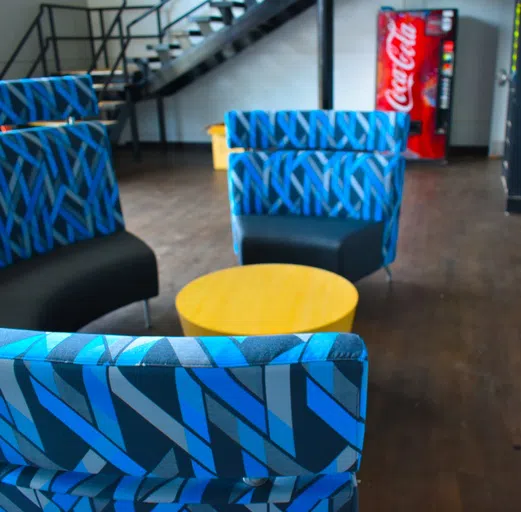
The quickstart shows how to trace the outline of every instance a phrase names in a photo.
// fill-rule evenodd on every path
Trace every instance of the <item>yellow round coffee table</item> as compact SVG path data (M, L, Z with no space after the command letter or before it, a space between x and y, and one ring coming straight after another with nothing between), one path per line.
M234 267L209 274L196 279L184 287L176 297L176 306L185 336L248 335L260 335L317 332L347 332L351 330L358 301L358 293L353 284L339 275L323 270L306 266L282 264L261 264Z

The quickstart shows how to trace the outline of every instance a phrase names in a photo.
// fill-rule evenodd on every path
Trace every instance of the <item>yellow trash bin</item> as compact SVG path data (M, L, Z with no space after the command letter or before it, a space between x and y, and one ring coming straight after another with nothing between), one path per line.
M230 149L227 144L226 139L225 124L216 124L208 127L207 132L212 138L213 165L215 170L228 170L228 157L231 152L242 152L244 149L236 148Z

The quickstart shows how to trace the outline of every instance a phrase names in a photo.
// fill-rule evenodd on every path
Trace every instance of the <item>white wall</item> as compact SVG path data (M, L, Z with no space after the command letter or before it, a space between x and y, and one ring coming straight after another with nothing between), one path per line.
M2 34L2 42L0 46L0 70L4 66L39 11L41 0L0 0L0 34ZM66 36L77 36L86 35L86 14L82 12L65 10L55 10L55 22L57 35ZM19 78L25 76L38 55L39 49L37 34L35 30L10 70L7 78ZM88 47L85 42L60 43L59 50L64 69L77 66L85 67ZM53 0L53 4L61 4L69 6L87 7L87 0ZM48 54L50 71L54 71L54 62L52 58L52 49L49 49ZM47 15L43 23L45 36L50 35Z
M463 20L462 27L467 36L460 39L459 44L452 143L456 145L487 145L490 139L492 153L500 152L504 139L507 91L494 86L493 68L508 67L512 34L513 0L369 0L336 0L335 23L335 109L374 109L374 101L376 66L376 15L382 3L397 8L419 8L458 7ZM166 101L169 141L208 141L204 128L209 124L222 121L224 112L230 109L308 109L317 107L317 65L316 10L311 8L250 48L198 80ZM147 102L139 106L140 134L143 140L157 140L158 133L155 103ZM193 0L179 0L173 3L173 11L163 15L170 19L197 3ZM497 40L497 51L490 51L491 44L483 44L484 40ZM474 23L482 26L484 34L470 30ZM144 55L143 50L136 46L130 52L134 55ZM102 5L104 0L88 0L90 6ZM483 106L483 100L488 96L492 105L491 109ZM139 30L153 30L152 26L141 26Z

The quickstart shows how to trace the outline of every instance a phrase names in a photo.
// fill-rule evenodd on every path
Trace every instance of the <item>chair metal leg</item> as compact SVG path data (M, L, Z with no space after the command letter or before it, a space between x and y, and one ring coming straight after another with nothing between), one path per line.
M392 282L392 273L390 267L386 266L385 265L384 269L386 273L386 279L388 283Z
M144 299L143 303L144 311L144 316L146 330L151 328L151 319L149 301Z

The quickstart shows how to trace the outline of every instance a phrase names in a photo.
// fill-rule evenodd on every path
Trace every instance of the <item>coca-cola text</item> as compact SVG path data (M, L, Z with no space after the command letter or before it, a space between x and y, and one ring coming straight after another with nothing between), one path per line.
M414 73L416 65L415 58L416 54L417 28L412 24L402 22L398 27L394 19L390 19L388 25L388 33L386 41L386 53L392 63L392 79L390 83L390 87L384 93L385 97L391 108L396 111L409 113L412 109L414 105L414 101L412 91L414 84Z

